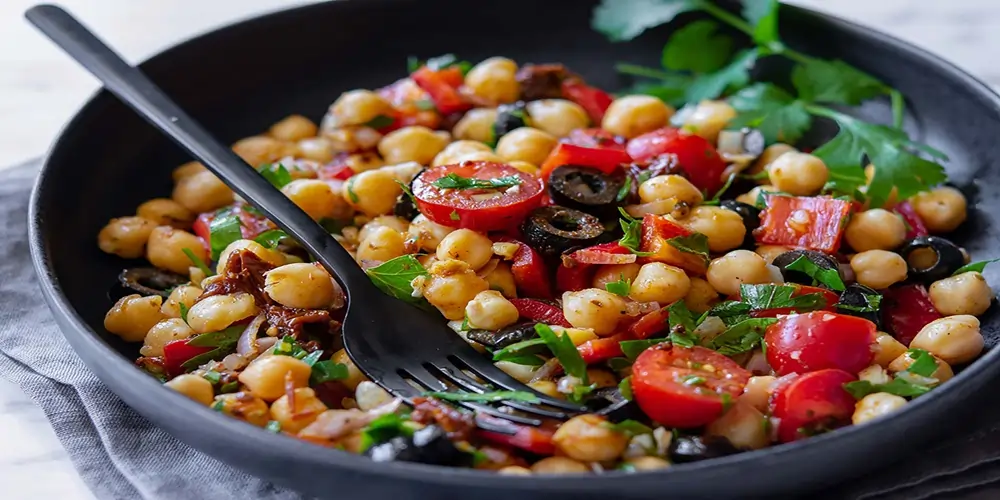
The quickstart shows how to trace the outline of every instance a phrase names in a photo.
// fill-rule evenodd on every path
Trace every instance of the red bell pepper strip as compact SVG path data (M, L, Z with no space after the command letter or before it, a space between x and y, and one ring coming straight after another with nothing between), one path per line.
M578 250L565 257L575 264L590 265L608 265L633 263L637 260L636 255L627 248L623 247L617 242L609 242Z
M933 321L942 317L931 301L925 286L917 284L910 284L884 290L881 305L883 327L901 343L908 346L924 326Z
M539 455L551 455L555 453L555 448L553 441L554 430L546 427L537 427L522 425L480 413L475 417L480 428L475 431L479 437L493 442L510 446ZM498 429L496 431L487 430L482 427Z
M611 104L613 100L612 96L603 90L590 86L578 79L574 78L563 80L561 87L562 93L565 98L583 107L595 125L600 125L606 111Z
M343 157L337 156L330 163L321 167L317 172L319 180L346 180L356 174L353 169L345 163L346 155Z
M692 232L667 217L648 214L642 219L642 232L641 251L651 253L640 260L647 262L660 262L679 267L693 274L701 275L706 272L709 260L707 254L695 253L683 251L670 243L675 238L690 236Z
M541 166L541 177L547 179L553 170L560 166L570 165L594 168L608 174L615 172L623 164L631 162L631 157L624 151L615 149L599 148L588 148L566 143L559 143Z
M912 239L917 237L928 236L929 233L919 214L917 213L908 201L904 201L897 204L893 209L897 214L901 216L907 227L906 239Z
M530 297L548 299L552 299L552 293L549 281L550 277L548 269L541 256L533 249L521 241L506 237L500 237L497 241L516 243L519 247L512 260L511 269L517 289Z
M596 339L585 342L577 347L578 351L585 363L589 365L609 360L616 357L620 357L624 356L619 343L624 340L632 340L631 335L624 333L608 337Z
M164 353L163 358L163 364L169 376L174 377L183 374L186 370L181 366L187 361L197 356L213 350L213 347L201 347L188 345L189 339L173 340L165 344L163 349Z
M766 207L760 214L761 224L753 233L759 243L809 249L831 254L837 252L852 206L850 202L827 197L796 197L776 195L766 195Z
M575 129L562 141L573 145L590 148L597 148L621 150L626 150L627 139L621 136L615 135L601 128L591 128L587 129Z
M572 326L566 319L561 309L554 305L537 300L524 298L513 298L508 300L514 305L518 312L520 317L533 321L550 325L556 325L568 328Z
M439 71L432 70L424 65L412 74L411 78L430 95L439 113L443 115L464 111L472 107L471 103L467 102L458 91L453 72L447 69Z
M597 271L596 267L589 265L576 265L571 267L564 265L560 265L556 271L556 289L558 292L577 291L590 288L593 278Z
M657 334L667 331L668 327L668 318L669 320L668 308L665 307L658 310L643 315L640 319L631 325L628 330L632 338L639 340L650 338Z

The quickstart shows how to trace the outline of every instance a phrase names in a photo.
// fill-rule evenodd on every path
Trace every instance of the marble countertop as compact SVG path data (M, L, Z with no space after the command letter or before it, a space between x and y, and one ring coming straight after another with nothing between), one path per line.
M0 168L40 155L70 116L97 87L97 82L30 28L20 15L35 2L31 0L2 0L0 8L0 96ZM900 37L949 59L992 85L1000 85L1000 75L990 49L1000 46L1000 3L995 0L953 0L947 3L924 0L796 0L788 2L830 12ZM234 20L296 4L309 3L305 0L100 0L65 0L61 2L132 61L140 60L173 43ZM81 481L41 411L30 402L16 386L0 378L0 456L0 475L7 498L94 499Z

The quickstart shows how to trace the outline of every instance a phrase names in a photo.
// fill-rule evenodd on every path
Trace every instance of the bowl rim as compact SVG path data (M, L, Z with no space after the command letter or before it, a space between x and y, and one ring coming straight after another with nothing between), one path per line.
M86 116L114 97L102 87L93 93L61 129L46 152L30 197L28 219L30 252L44 297L64 336L72 345L74 352L84 348L106 362L97 368L85 363L117 395L128 386L134 392L145 392L144 398L157 398L163 400L162 410L173 417L186 419L190 425L203 426L224 442L248 444L267 451L271 458L290 457L316 465L337 467L349 472L455 487L500 487L513 489L570 492L586 492L593 486L623 486L641 476L656 476L664 479L743 466L763 465L791 460L809 450L820 453L847 439L878 439L882 429L927 417L940 411L939 406L954 388L982 385L987 377L1000 371L1000 348L991 349L942 386L949 389L933 391L907 404L907 411L897 412L865 425L850 426L807 439L709 460L675 465L663 470L632 473L613 471L581 480L577 477L552 475L502 476L490 471L402 462L376 463L352 453L325 447L277 434L224 415L167 388L150 376L137 376L141 371L100 337L75 310L61 287L47 247L47 226L41 207L47 186L58 182L53 173L53 158ZM888 34L828 13L794 5L782 4L781 9L817 19L833 30L857 36L920 60L941 73L981 100L1000 116L1000 97L992 87L940 56ZM224 25L202 31L157 52L140 63L141 67L157 64L176 53L207 42L213 36L314 9L351 8L363 3L370 5L410 2L414 0L341 0L337 2L315 2L274 10L236 19ZM109 383L108 377L123 375L125 379Z

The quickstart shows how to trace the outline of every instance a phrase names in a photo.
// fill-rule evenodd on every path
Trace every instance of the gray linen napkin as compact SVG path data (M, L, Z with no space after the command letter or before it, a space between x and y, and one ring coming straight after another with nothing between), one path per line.
M151 424L118 399L82 363L60 333L42 299L29 258L26 226L29 191L38 168L37 161L0 172L0 375L16 384L43 410L84 481L99 499L191 500L196 499L296 499L302 496L241 472L183 444ZM954 419L956 434L938 446L905 459L898 464L812 495L840 499L1000 498L1000 408L986 396L974 418Z

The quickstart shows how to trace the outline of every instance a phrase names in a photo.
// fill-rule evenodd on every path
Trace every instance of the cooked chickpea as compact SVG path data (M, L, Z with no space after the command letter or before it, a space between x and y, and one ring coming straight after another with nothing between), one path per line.
M581 106L573 102L562 99L542 99L526 103L526 110L530 116L534 127L557 137L565 137L573 130L587 127L590 122L589 116Z
M967 218L967 201L964 195L957 189L946 186L942 186L927 192L918 193L909 200L915 211L921 218L930 233L946 233L954 230Z
M240 239L229 244L220 254L216 270L219 274L223 273L231 256L241 251L247 251L264 261L276 267L286 263L286 258L279 251L267 248L253 240Z
M606 111L601 127L609 132L630 139L648 132L658 129L667 125L675 110L656 97L645 95L630 95L615 99Z
M599 462L615 460L621 456L628 444L628 437L622 433L612 430L606 426L606 419L600 416L592 414L587 414L573 417L559 427L553 436L553 443L561 453L573 459L585 462Z
M738 294L741 284L763 284L771 282L771 274L763 257L753 252L745 250L734 250L712 261L709 266L706 275L707 280L712 287L720 293L731 296Z
M604 265L598 266L592 282L592 288L605 289L607 284L624 280L630 283L634 282L639 273L641 266L637 263L630 263L628 264L622 264Z
M753 376L749 379L739 400L745 402L759 411L764 412L768 410L769 402L773 385L776 380L774 376L767 375L763 376Z
M373 382L366 380L359 383L355 390L355 400L362 411L369 411L380 407L393 401L394 397L384 389Z
M207 406L213 403L214 396L214 390L212 384L205 379L199 376L191 374L182 374L166 382L164 385L195 401Z
M884 332L878 332L876 339L876 343L873 348L875 355L873 362L883 367L888 367L891 362L907 352L907 347L901 343L892 336Z
M554 326L552 327L554 332L558 335L566 334L574 345L578 346L584 343L598 338L592 329L576 328L566 328Z
M316 136L318 131L317 125L309 119L301 115L291 115L272 125L269 131L270 135L282 141L295 141Z
M279 423L282 431L295 434L317 419L319 414L327 410L326 404L322 403L311 388L304 387L294 389L294 407L289 404L288 394L283 395L273 402L270 408L271 419Z
M232 150L246 162L255 168L268 163L272 163L288 156L292 156L296 151L296 145L267 136L253 136L241 140L237 142L232 146Z
M506 164L525 173L537 176L539 175L539 167L533 164L523 161L511 161Z
M160 310L163 315L168 318L181 318L180 308L180 304L184 304L187 309L191 308L203 292L201 288L191 285L181 285L172 290Z
M886 369L878 364L873 364L868 367L861 370L858 374L858 379L862 381L866 381L874 385L885 384L890 382L891 380Z
M431 167L436 166L454 164L458 163L458 159L466 155L474 153L492 153L490 147L483 143L476 140L458 140L449 144L439 153L434 158L431 163Z
M847 243L855 250L859 252L870 250L892 250L900 246L906 238L906 226L898 215L883 209L871 209L854 215L846 227L845 236Z
M531 472L538 474L580 474L590 472L590 470L585 464L567 457L556 456L552 456L540 460L534 463L531 467Z
M895 283L905 280L907 276L907 263L901 256L893 252L882 250L868 250L854 255L850 260L850 265L855 274L857 282L877 290L886 288Z
M668 468L671 464L665 459L653 456L642 456L629 459L624 462L629 465L636 471L645 471L658 470Z
M322 163L327 163L333 160L334 154L334 150L333 145L330 140L324 137L311 137L299 140L296 146L299 157Z
M501 57L492 57L481 62L472 67L466 75L464 82L466 87L475 95L493 103L509 103L517 100L520 92L520 86L516 78L517 64L512 60Z
M105 329L128 342L141 342L151 328L164 318L160 310L162 302L162 297L158 295L143 297L135 293L121 298L116 303L106 314L104 321Z
M515 323L519 317L518 309L499 292L494 290L487 290L478 293L465 307L465 312L470 324L473 328L495 331Z
M681 299L689 292L691 285L690 279L682 269L659 262L653 262L642 265L635 279L631 284L629 296L632 300L640 302L657 302L663 305L669 304Z
M179 179L172 192L172 199L193 213L200 213L212 211L233 202L234 195L231 189L220 180L212 172L204 171Z
M724 101L702 100L691 113L686 116L683 125L685 129L714 143L718 137L720 131L724 129L729 122L736 117L737 112L731 105Z
M266 401L275 401L286 393L286 377L290 378L294 387L307 387L312 368L307 363L290 356L274 355L259 358L253 361L239 376L239 381L245 385L252 394Z
M824 162L819 158L810 154L791 151L780 156L772 162L768 168L769 180L779 190L798 196L813 195L820 192L829 178L829 172Z
M746 233L746 228L740 215L736 212L715 206L698 206L691 210L688 216L680 221L682 225L692 231L704 234L708 239L708 245L711 252L720 253L737 248L743 243Z
M506 466L498 470L497 473L501 475L514 476L527 476L532 474L531 470L522 466L510 465L511 466Z
M153 357L163 355L163 348L166 343L176 340L186 339L194 334L193 330L189 327L185 321L179 318L168 318L160 321L151 327L145 337L143 347L139 349L142 356Z
M690 287L688 292L684 298L685 305L693 312L697 314L701 314L711 309L719 300L719 294L704 278L692 277L690 280Z
M523 365L506 361L499 361L494 363L495 366L517 380L525 384L529 383L534 376L539 367L535 366Z
M466 305L480 292L487 290L489 286L485 280L477 275L464 261L450 259L436 262L428 269L430 275L423 288L423 295L431 304L438 308L445 317L450 320L459 320L464 318Z
M377 169L359 173L351 177L344 183L342 196L346 199L351 206L369 216L374 216L392 213L397 198L402 192L402 188L391 173L383 169Z
M452 131L453 136L457 139L471 140L485 143L490 141L493 135L493 126L497 117L497 110L494 108L476 108L469 111L457 122Z
M910 348L923 349L951 365L961 364L971 361L980 355L984 347L984 339L980 331L980 322L975 316L967 315L957 315L934 320L923 327L910 344Z
M267 295L279 303L288 307L306 309L322 309L329 308L334 301L336 292L332 279L328 272L317 263L294 263L281 266L266 272L264 290Z
M425 165L429 165L436 155L441 152L450 141L450 135L446 132L436 132L426 127L420 126L407 126L389 133L378 143L378 150L387 164L395 164L412 161Z
M409 226L409 221L397 216L389 215L381 215L373 218L363 226L358 234L358 240L362 241L380 227L389 227L401 233L406 233Z
M341 380L339 381L349 389L353 391L363 382L367 380L365 376L349 357L343 348L332 355L331 360L336 363L343 364L347 367L348 375L346 379Z
M301 179L290 182L280 190L299 207L315 220L332 216L340 204L345 203L338 193L334 193L330 185L321 180L311 179Z
M157 198L146 201L137 208L137 215L142 218L152 221L157 225L167 225L179 228L189 227L194 219L194 214L183 206L173 200L165 198Z
M625 301L619 296L601 289L590 288L574 292L567 292L562 295L564 316L571 325L578 328L590 328L599 336L609 335L614 332L620 320L625 314Z
M641 203L648 203L661 200L673 199L677 202L682 202L693 207L703 202L703 195L700 190L684 177L679 175L662 175L653 177L639 185L638 192Z
M260 427L266 426L270 419L268 405L260 398L254 395L243 392L235 393L221 394L216 397L212 406L221 412Z
M455 229L432 222L422 214L414 218L410 225L408 232L409 237L415 240L421 249L427 251L435 251L443 239Z
M855 411L852 416L852 424L858 425L888 414L900 409L908 402L902 397L887 393L881 392L867 395L856 403Z
M334 126L341 127L348 125L360 125L365 124L379 116L389 114L392 110L391 104L377 93L367 90L360 89L348 91L340 95L330 108L329 112L333 119Z
M619 382L615 375L609 370L601 368L587 368L587 375L589 382L598 388L613 387L617 387Z
M148 241L151 234L157 226L155 222L140 216L111 219L108 224L98 233L98 244L101 250L107 253L114 254L120 257L132 259L141 257L144 253Z
M410 161L397 164L387 165L381 169L390 173L395 180L405 185L410 185L411 181L415 178L417 174L424 170L424 166L416 162Z
M356 254L357 260L386 261L401 256L405 251L405 243L402 234L393 228L386 226L381 226L372 231L359 245Z
M499 291L505 298L516 298L517 296L515 279L509 265L501 261L493 270L484 277L488 284L490 289Z
M706 427L706 434L710 436L718 436L726 438L736 447L744 449L759 449L770 445L770 439L764 425L765 417L758 409L741 398L734 403L728 410Z
M206 172L207 168L201 163L197 161L190 161L179 166L172 171L172 178L174 182L177 182L181 179L193 175L197 173Z
M188 323L195 332L204 333L220 331L243 319L256 315L258 311L253 296L245 292L239 292L232 294L216 295L205 298L195 303L188 312Z
M466 229L457 229L444 237L437 247L436 254L439 260L454 259L464 261L473 269L479 269L488 262L493 255L492 248L492 241L482 233Z
M985 313L991 304L993 293L982 274L972 271L953 276L934 282L929 289L930 298L935 308L943 315L970 315L977 316Z
M756 253L765 259L763 260L769 264L773 262L776 257L793 249L778 245L760 245L755 251Z
M537 380L539 381L529 382L527 385L533 389L546 395L553 397L553 398L564 399L566 395L558 391L558 386L555 382L548 380Z
M201 241L198 237L185 231L166 226L159 226L152 230L147 244L146 257L149 262L156 267L179 274L186 275L193 262L183 250L187 249L203 261L208 260L208 254Z
M937 369L928 377L937 379L939 384L951 379L954 375L953 370L949 364L931 353L937 364ZM911 356L909 352L905 352L890 363L887 368L889 372L894 374L907 369L915 362L915 358Z
M754 175L767 170L770 165L778 158L788 152L797 151L795 147L782 143L775 143L765 148L762 153L753 164L745 173L749 175ZM762 181L760 182L766 182L766 179Z
M329 141L332 149L336 153L356 153L376 148L379 142L384 137L381 133L371 127L360 125L353 125L330 129L326 128L326 119L321 126L322 130L322 136Z
M749 191L738 196L735 199L740 202L748 204L756 207L758 199L762 193L771 193L779 191L777 188L771 185L762 185L754 188Z
M496 153L507 161L521 161L536 165L542 164L557 144L558 140L555 136L537 129L529 127L521 127L509 132L499 139L496 148Z

